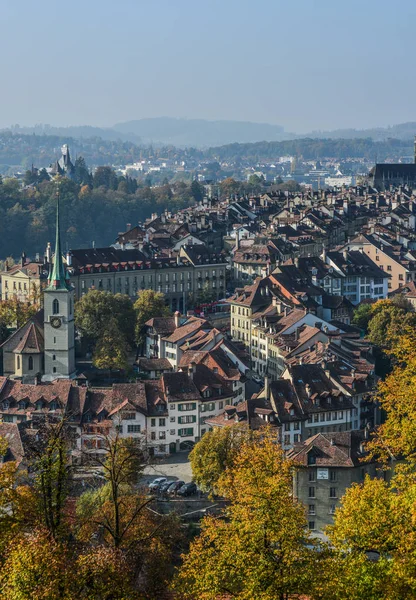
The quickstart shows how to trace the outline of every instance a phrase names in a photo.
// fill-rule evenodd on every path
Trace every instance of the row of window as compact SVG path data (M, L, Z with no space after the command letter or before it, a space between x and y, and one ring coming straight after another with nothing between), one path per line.
M316 515L316 509L315 504L309 504L308 507L308 515ZM329 514L333 515L335 513L336 509L336 504L331 504L329 508ZM312 529L316 528L313 525ZM310 529L312 528L310 527L309 527Z
M311 498L316 498L316 490L315 486L310 486L308 492L308 497ZM337 498L337 488L335 487L330 487L329 490L329 497L332 498Z
M333 412L321 413L317 413L313 415L310 415L308 419L308 423L312 423L312 422L316 423L319 422L330 421L343 420L344 418L344 411L331 411Z

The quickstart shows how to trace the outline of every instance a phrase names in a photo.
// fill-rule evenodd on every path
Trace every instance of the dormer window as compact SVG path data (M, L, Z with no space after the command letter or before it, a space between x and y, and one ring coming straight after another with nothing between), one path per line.
M8 410L10 405L9 406L9 401L5 400L4 402L3 400L2 406L4 410Z
M290 416L294 416L295 414L295 412L293 408L291 408L290 411Z
M41 410L43 406L43 402L40 400L38 400L35 405L36 410Z
M56 410L57 406L57 403L54 401L52 401L49 405L49 409L52 410Z
M24 401L20 401L19 404L19 408L20 410L24 410L26 407L26 402Z

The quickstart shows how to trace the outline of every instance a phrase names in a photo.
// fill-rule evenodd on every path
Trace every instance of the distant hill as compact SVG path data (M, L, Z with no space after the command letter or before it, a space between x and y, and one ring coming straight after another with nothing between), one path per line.
M356 129L341 129L330 131L314 131L301 137L335 139L347 139L370 138L375 141L384 141L390 138L402 140L412 140L416 134L416 122L409 122L392 126L358 130Z
M124 122L114 125L113 129L127 136L132 134L141 138L142 143L171 144L180 147L206 147L223 145L235 142L240 143L247 143L265 140L276 141L293 138L292 134L285 133L283 127L271 124L224 120L218 121L212 121L201 119L189 119L163 117L159 118L150 118Z
M40 124L30 127L21 127L17 125L1 130L4 132L11 132L14 134L21 134L25 135L34 134L40 136L46 135L66 138L87 139L99 138L103 140L113 141L130 142L137 144L142 143L141 139L133 133L124 134L111 128L107 128L95 127L86 125L62 127L57 127L44 124Z

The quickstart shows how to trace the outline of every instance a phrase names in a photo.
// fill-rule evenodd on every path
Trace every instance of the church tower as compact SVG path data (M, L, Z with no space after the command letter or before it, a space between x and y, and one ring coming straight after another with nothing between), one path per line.
M49 274L47 287L44 291L44 356L45 362L43 379L48 381L58 378L72 378L75 374L75 339L74 316L74 291L67 278L62 258L60 238L59 203L59 195L58 193L56 213L56 232L55 253L53 267Z

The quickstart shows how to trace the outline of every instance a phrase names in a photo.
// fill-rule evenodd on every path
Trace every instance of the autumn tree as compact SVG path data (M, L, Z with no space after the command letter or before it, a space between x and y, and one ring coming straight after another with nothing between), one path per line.
M222 428L215 428L207 432L194 447L189 456L193 477L198 486L205 491L216 492L218 482L228 468L232 468L243 443L248 443L252 436L250 429L243 425L235 424Z
M25 324L30 318L34 316L39 309L39 304L30 304L20 301L15 296L7 300L0 301L0 321L7 327L16 327L18 328Z
M281 600L307 592L310 587L311 555L306 546L308 542L305 518L304 507L293 500L292 491L294 465L286 459L273 434L265 430L257 434L257 444L244 443L233 463L233 469L227 470L217 483L219 492L230 502L220 518L208 517L203 520L201 534L192 543L189 553L183 557L183 564L178 574L175 585L181 597L186 599L213 600L228 596L244 600Z
M146 589L149 598L158 598L168 576L168 566L172 556L172 550L180 537L175 517L165 517L147 509L153 499L143 495L136 487L146 462L144 447L139 439L123 438L116 434L112 436L102 435L102 446L106 451L102 458L95 456L90 463L101 468L105 479L104 485L98 489L85 492L80 498L77 505L78 529L78 539L83 542L95 537L104 549L110 548L112 554L125 571L125 560L129 566L126 581L134 581L142 589ZM89 568L85 562L84 569Z
M413 576L416 566L416 542L415 511L416 487L412 484L398 494L395 485L381 479L370 479L368 476L362 484L354 484L347 490L335 515L334 524L327 529L331 551L327 557L321 561L321 576L313 583L317 593L312 596L324 600L340 600L346 597L358 600L364 598L389 600L393 597L398 600L416 597L416 584Z
M143 338L143 327L146 322L153 317L166 317L171 314L169 308L166 306L164 294L150 290L143 290L139 292L138 297L134 304L134 310L136 314L136 340L139 344Z
M7 558L0 572L0 596L8 600L72 600L75 596L71 583L75 581L73 571L69 566L69 558L65 545L51 538L48 532L40 529L20 536L11 544Z
M48 530L52 538L56 540L62 538L65 534L64 512L66 499L68 494L68 486L71 472L69 452L73 442L72 431L66 419L62 419L57 422L45 420L39 425L35 436L30 436L27 441L27 459L31 470L35 475L33 488L37 499L37 508L42 526Z

